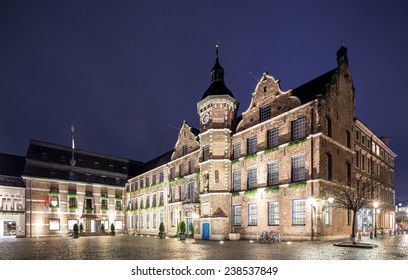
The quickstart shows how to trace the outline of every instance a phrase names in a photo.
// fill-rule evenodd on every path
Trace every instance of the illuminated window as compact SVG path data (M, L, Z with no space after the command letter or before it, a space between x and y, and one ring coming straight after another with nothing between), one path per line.
M233 173L233 179L232 177L233 185L233 191L240 191L241 189L241 172L242 171L238 170L234 172Z
M327 225L331 225L331 204L327 201L326 205L325 214L325 224Z
M123 228L123 221L121 220L115 220L115 230L122 230Z
M271 225L279 225L279 202L269 202L268 205L268 224Z
M278 161L274 161L268 164L268 186L271 186L279 184L279 174L278 165Z
M326 132L327 136L332 137L332 125L331 118L327 116L326 117Z
M175 177L175 167L171 167L170 170L170 179L174 179Z
M267 133L268 148L271 148L279 145L279 129L277 128L276 128L269 130Z
M210 153L210 149L209 145L207 145L203 147L203 161L207 161L209 159Z
M171 213L171 226L174 227L175 227L176 221L175 213L173 210Z
M156 217L156 213L153 213L152 226L154 228L158 227L156 225L157 221Z
M257 152L257 137L255 136L253 136L247 139L247 155L249 155L253 154Z
M179 192L180 200L183 201L184 201L184 186L179 186Z
M195 173L194 172L194 160L190 160L189 163L189 174Z
M305 180L305 156L303 155L298 155L293 157L292 158L292 180L293 182Z
M347 182L346 182L349 186L351 183L351 164L347 162L346 165L346 176Z
M67 222L67 226L68 230L73 230L74 225L77 224L78 224L78 220L74 219L68 219Z
M306 134L305 125L305 118L303 117L301 118L296 120L292 122L292 140L302 139L305 138Z
M159 182L163 182L164 178L164 174L163 171L160 171L159 174Z
M59 231L60 229L60 219L58 218L49 218L49 230L52 231Z
M241 157L241 143L239 142L237 142L233 144L233 159L237 159Z
M188 183L187 192L188 198L190 202L195 202L195 184L194 182L190 182Z
M347 148L351 148L351 138L350 131L346 130L346 146Z
M248 187L246 188L251 189L252 189L257 187L257 168L255 167L253 167L248 169L248 180L247 178Z
M59 197L55 195L52 195L50 198L50 206L53 207L57 207L55 208L59 207Z
M241 205L237 205L233 206L233 213L234 217L233 224L236 226L241 226L242 217L241 216Z
M77 201L76 197L70 197L69 200L69 208L72 208L77 207Z
M159 204L162 205L164 205L164 193L162 190L160 193L160 199L159 197L160 201Z
M179 174L180 178L182 176L184 176L184 164L180 164L179 167Z
M175 187L172 187L171 190L171 202L175 202L175 198L176 200L175 196L176 192Z
M248 226L256 226L257 224L257 205L255 204L249 204L248 207Z
M328 180L332 180L332 155L328 153L326 155L326 179Z
M303 199L296 199L292 201L292 224L295 225L305 225L306 218L305 211L305 200Z

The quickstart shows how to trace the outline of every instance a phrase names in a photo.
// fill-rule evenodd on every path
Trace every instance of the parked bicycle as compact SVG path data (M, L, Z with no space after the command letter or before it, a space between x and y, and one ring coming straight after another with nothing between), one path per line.
M272 243L279 242L281 241L281 237L280 233L276 232L270 232L264 231L259 234L258 241L260 243Z

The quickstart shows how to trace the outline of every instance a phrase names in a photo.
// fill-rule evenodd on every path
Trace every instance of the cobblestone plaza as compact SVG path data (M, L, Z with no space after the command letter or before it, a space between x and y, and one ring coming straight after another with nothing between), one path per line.
M27 239L11 238L0 238L0 259L5 260L408 260L408 234L380 237L374 240L363 237L363 241L372 242L379 247L371 249L355 248L333 246L334 241L316 242L307 241L301 242L285 242L270 244L260 244L255 241L244 240L238 241L209 241L189 239L185 241L180 241L175 238L160 239L154 236L136 236L122 235L113 237L109 236L82 237L78 239L59 237Z

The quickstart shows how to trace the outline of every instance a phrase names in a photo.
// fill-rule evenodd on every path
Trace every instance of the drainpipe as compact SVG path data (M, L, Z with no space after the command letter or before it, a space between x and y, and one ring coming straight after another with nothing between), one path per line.
M314 195L314 183L313 181L314 177L314 151L313 140L313 136L311 136L311 181L311 197L315 196ZM314 239L314 212L313 214L314 210L312 205L311 210L311 241L315 240ZM314 131L314 109L312 106L311 111L311 135L313 135Z
M32 181L34 180L30 179L30 238L32 238Z

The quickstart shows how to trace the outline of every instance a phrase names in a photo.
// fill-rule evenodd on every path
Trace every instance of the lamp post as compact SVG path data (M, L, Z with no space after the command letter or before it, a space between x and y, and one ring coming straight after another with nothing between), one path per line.
M379 206L378 202L374 202L373 204L374 208L374 213L373 217L374 221L374 237L377 238L377 234L376 217L377 207Z

